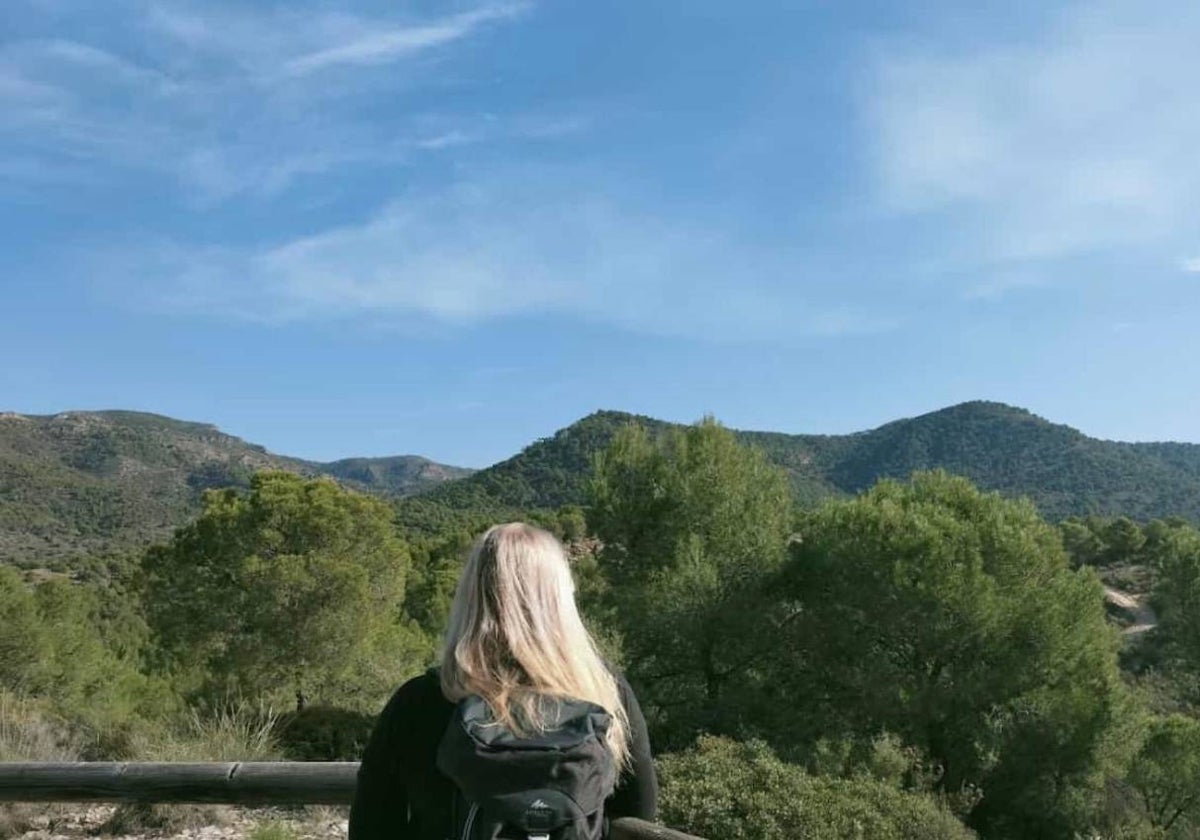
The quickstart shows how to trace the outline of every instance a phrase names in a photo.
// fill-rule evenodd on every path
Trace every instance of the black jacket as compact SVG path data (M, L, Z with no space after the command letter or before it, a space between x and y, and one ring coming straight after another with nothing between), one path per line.
M454 792L453 784L435 768L438 747L455 706L443 697L436 673L429 672L407 682L395 692L378 719L362 758L349 824L349 840L444 840L450 830L450 806ZM631 768L621 773L614 794L606 801L605 812L609 818L630 816L653 821L657 815L657 784L645 722L635 696L623 677L617 676L619 689L630 723Z

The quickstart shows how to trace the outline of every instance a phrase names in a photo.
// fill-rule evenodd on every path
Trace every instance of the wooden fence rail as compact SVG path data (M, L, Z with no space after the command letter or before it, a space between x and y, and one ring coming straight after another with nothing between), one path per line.
M124 763L85 762L63 763L31 762L27 763L0 763L0 802L98 802L218 803L248 805L283 804L348 804L353 798L358 762ZM635 819L623 818L613 821L612 840L701 840L677 831Z

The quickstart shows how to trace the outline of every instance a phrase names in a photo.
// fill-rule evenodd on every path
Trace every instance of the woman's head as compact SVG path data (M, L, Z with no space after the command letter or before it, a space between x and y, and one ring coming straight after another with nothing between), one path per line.
M595 702L613 715L609 744L618 760L624 761L627 754L627 722L614 678L603 662L577 611L570 569L560 542L550 533L522 522L493 526L477 540L467 560L452 603L441 671L442 692L453 701L474 693L488 701L499 718L509 726L540 725L539 696L571 697Z

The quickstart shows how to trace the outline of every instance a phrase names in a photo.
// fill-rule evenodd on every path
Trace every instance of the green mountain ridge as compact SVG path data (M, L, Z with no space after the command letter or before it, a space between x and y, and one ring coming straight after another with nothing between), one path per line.
M398 517L407 526L427 531L439 523L514 516L531 509L548 509L583 503L590 462L624 424L637 421L659 435L673 426L665 421L614 411L597 411L479 472L442 465L417 456L350 458L324 464L278 455L204 424L136 412L105 411L36 416L0 414L0 563L71 566L75 560L131 550L164 538L196 513L201 492L210 487L245 484L254 470L281 469L306 475L327 475L352 488L398 499ZM883 477L905 478L915 470L940 468L970 478L982 488L1031 498L1049 520L1085 514L1126 515L1140 520L1177 515L1200 523L1200 445L1188 443L1130 443L1101 440L1003 403L976 400L845 436L738 431L740 440L759 447L786 472L801 504L858 492Z
M245 485L256 470L279 469L310 476L329 475L349 487L395 497L417 492L434 484L467 476L473 471L439 464L418 456L346 459L325 464L277 455L206 424L132 411L70 411L52 415L0 414L0 563L72 565L76 559L121 553L164 538L198 512L202 491L212 487Z
M884 477L905 478L915 470L940 469L969 477L983 489L1032 498L1046 518L1055 520L1078 514L1125 515L1138 519L1179 516L1200 522L1200 443L1127 443L1094 439L1066 425L1052 423L1026 410L995 402L975 401L896 421L871 430L844 435L816 435L737 431L740 440L763 449L769 459L787 471L795 494L802 503L812 503L823 497L857 493ZM435 502L451 508L470 506L483 509L551 508L583 502L585 472L593 455L604 447L622 424L637 422L660 434L672 425L652 418L601 410L526 448L519 454L463 480L438 487L403 503L417 508Z

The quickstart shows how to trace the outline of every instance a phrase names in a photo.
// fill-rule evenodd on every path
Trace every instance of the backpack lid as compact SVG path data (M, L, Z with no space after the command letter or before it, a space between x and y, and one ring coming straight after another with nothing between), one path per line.
M495 749L529 750L566 749L580 744L589 739L605 740L611 724L611 716L601 707L588 701L544 696L537 699L539 716L544 723L544 728L524 727L527 731L520 734L496 720L492 707L481 697L473 695L461 700L452 721L459 724L470 738L480 745Z
M612 719L602 707L586 701L545 697L542 709L548 726L529 735L519 734L497 721L489 705L481 698L473 695L460 701L438 747L437 766L471 802L488 803L535 790L563 792L586 814L599 809L615 787L616 769L605 739Z

